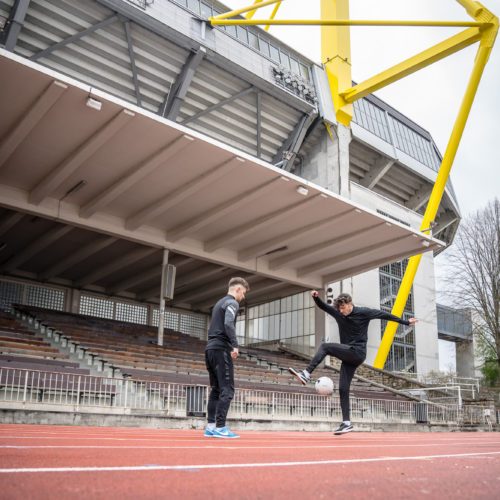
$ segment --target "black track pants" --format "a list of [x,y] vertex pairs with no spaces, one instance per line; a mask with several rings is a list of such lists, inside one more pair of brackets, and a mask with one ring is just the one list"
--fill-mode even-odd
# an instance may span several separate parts
[[351,382],[357,367],[364,361],[365,357],[363,354],[357,352],[347,345],[336,343],[322,343],[317,352],[306,369],[311,374],[327,355],[334,356],[342,361],[339,380],[339,391],[341,408],[344,422],[350,420],[350,409],[349,394]]
[[211,350],[205,351],[205,357],[206,365],[209,375],[211,390],[209,397],[207,408],[207,419],[208,423],[216,423],[217,428],[226,426],[226,419],[229,408],[234,395],[234,373],[233,362],[229,352],[222,350]]

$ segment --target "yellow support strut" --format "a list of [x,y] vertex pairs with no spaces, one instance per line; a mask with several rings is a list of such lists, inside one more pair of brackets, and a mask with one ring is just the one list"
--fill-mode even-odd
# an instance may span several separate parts
[[[230,20],[228,18],[246,13],[252,11],[254,11],[260,8],[277,3],[284,0],[266,0],[251,5],[243,8],[238,9],[228,12],[209,18],[212,24],[233,24],[234,20],[239,24],[255,24],[253,21],[248,19]],[[266,24],[266,21],[262,21],[257,24]],[[224,22],[216,22],[223,19],[228,20]]]
[[[223,14],[209,18],[212,25],[268,25],[303,26],[340,26],[344,27],[355,26],[401,27],[480,27],[489,25],[491,23],[472,21],[443,21],[421,20],[410,21],[404,20],[361,20],[339,19],[326,18],[318,19],[229,19],[230,16],[246,12],[257,7],[252,6],[229,13]],[[258,8],[276,3],[281,0],[271,0],[267,2],[258,3]],[[336,0],[340,2],[345,0]]]
[[[452,131],[435,184],[421,224],[421,232],[428,233],[436,216],[450,172],[483,71],[492,49],[499,27],[498,18],[476,0],[457,0],[474,20],[470,21],[411,21],[389,20],[349,20],[349,0],[321,0],[321,19],[317,20],[296,19],[292,20],[278,20],[274,19],[282,0],[255,0],[253,5],[215,16],[209,20],[214,25],[264,25],[266,30],[272,25],[320,25],[322,34],[322,58],[328,78],[331,93],[338,122],[349,127],[352,117],[352,103],[358,99],[480,40],[480,44],[471,76]],[[463,27],[470,28],[416,55],[353,87],[351,80],[350,26],[417,26],[440,27]],[[393,315],[402,316],[422,255],[418,255],[410,258],[392,311]],[[397,329],[397,323],[389,322],[387,326],[374,364],[378,368],[383,368]],[[270,19],[252,20],[257,9],[276,3]],[[248,13],[245,19],[229,19],[244,13]]]
[[[498,18],[494,26],[483,34],[472,71],[463,100],[460,107],[431,195],[421,225],[421,231],[428,233],[437,213],[453,163],[473,102],[484,68],[488,60],[498,29]],[[392,315],[402,316],[422,255],[418,255],[410,258],[392,310]],[[374,364],[376,368],[383,369],[396,333],[398,324],[394,322],[388,322]]]
[[[321,57],[328,80],[337,120],[345,126],[349,128],[353,115],[353,105],[345,101],[341,93],[352,87],[351,66],[350,35],[350,30],[349,26],[330,26],[322,25],[321,30]],[[349,18],[349,0],[321,0],[321,20],[336,18]]]
[[[270,17],[270,20],[274,20],[275,17],[280,7],[282,2],[280,1],[275,5]],[[265,31],[269,31],[270,25],[268,24],[264,27]]]
[[[253,10],[247,12],[245,16],[246,19],[252,19],[256,12],[257,12],[258,8],[258,7]],[[257,4],[261,3],[264,0],[255,0],[254,2],[254,6]]]

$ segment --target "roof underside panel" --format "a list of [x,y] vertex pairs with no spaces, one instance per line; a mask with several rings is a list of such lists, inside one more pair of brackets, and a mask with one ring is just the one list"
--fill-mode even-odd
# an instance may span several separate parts
[[[31,0],[15,49],[16,53],[78,80],[156,113],[163,112],[167,97],[181,77],[183,68],[189,59],[190,51],[146,29],[92,0]],[[302,117],[301,112],[286,104],[286,94],[282,102],[260,90],[260,106],[257,105],[257,89],[220,107],[190,122],[189,127],[267,161],[271,161]],[[224,70],[205,57],[195,72],[178,115],[172,118],[181,122],[233,96],[250,86],[247,82]],[[130,39],[128,41],[125,26],[126,21],[129,28]],[[3,9],[7,11],[10,7],[4,4]],[[68,38],[77,36],[67,44]],[[106,23],[94,30],[100,23]],[[260,125],[260,139],[257,133]]]
[[[294,290],[321,286],[418,252],[439,248],[441,243],[313,184],[235,149],[97,90],[92,95],[102,103],[100,111],[86,105],[89,87],[8,52],[0,51],[0,70],[4,90],[0,95],[0,190],[0,202],[5,209],[56,220],[69,229],[51,228],[34,233],[22,243],[29,250],[24,259],[25,272],[67,280],[79,287],[94,286],[112,288],[119,279],[112,274],[120,263],[125,274],[128,266],[140,262],[150,265],[153,253],[161,256],[161,248],[167,248],[177,255],[234,270],[256,281],[263,290],[275,289],[281,283]],[[92,260],[77,271],[66,268],[57,273],[56,263],[46,250],[53,241],[70,237],[74,227],[94,231],[114,240],[99,241],[98,245],[113,245],[100,257],[108,255],[110,269],[106,270],[102,260],[96,261],[97,270],[91,272]],[[117,262],[111,257],[113,249],[119,248]],[[20,263],[12,260],[7,269],[15,268]],[[37,252],[42,261],[33,260]]]

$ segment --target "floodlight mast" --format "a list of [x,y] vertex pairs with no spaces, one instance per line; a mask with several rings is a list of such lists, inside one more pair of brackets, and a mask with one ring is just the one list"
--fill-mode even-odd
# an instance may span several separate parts
[[[350,20],[349,15],[349,0],[321,0],[321,20],[276,20],[275,17],[282,0],[255,0],[252,5],[210,18],[212,25],[264,25],[266,30],[272,25],[321,25],[321,57],[328,79],[337,121],[339,127],[349,127],[353,116],[353,103],[365,96],[477,42],[479,45],[471,75],[454,124],[421,224],[420,230],[428,235],[435,219],[480,81],[495,41],[499,27],[499,19],[478,1],[470,0],[455,0],[462,5],[473,21],[446,21]],[[467,29],[400,63],[354,86],[351,77],[350,26],[392,26],[463,27]],[[391,314],[402,316],[423,254],[410,257]],[[388,321],[374,364],[375,368],[384,368],[399,324]],[[253,20],[256,10],[275,4],[270,19]],[[246,19],[233,17],[246,13]]]

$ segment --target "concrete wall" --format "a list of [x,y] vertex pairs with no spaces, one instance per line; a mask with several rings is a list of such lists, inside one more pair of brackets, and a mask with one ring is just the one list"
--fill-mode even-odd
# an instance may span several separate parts
[[340,189],[340,173],[338,149],[339,145],[338,138],[334,135],[332,140],[325,131],[321,136],[320,140],[316,143],[308,154],[304,156],[303,167],[300,174],[306,179],[333,192],[338,193]]
[[439,371],[439,356],[437,323],[435,278],[434,269],[434,261],[432,253],[428,252],[422,258],[416,277],[414,284],[414,301],[415,315],[419,322],[415,328],[416,358],[418,373],[425,374],[431,371]]
[[473,341],[463,341],[455,344],[456,348],[456,370],[457,376],[462,377],[476,377],[474,366],[474,345]]
[[[95,412],[71,411],[60,411],[9,409],[0,409],[0,423],[5,424],[60,425],[131,427],[166,429],[198,429],[201,434],[206,423],[204,419],[196,418],[184,418],[164,417],[156,415],[140,414],[135,415],[125,414],[120,415]],[[338,422],[330,419],[323,421],[312,422],[297,420],[258,420],[254,419],[242,420],[235,420],[229,419],[232,427],[240,431],[250,430],[255,431],[298,431],[331,432],[338,426]],[[456,425],[451,425],[381,422],[356,422],[356,431],[375,432],[375,431],[410,432],[449,431],[451,427],[455,429]]]

